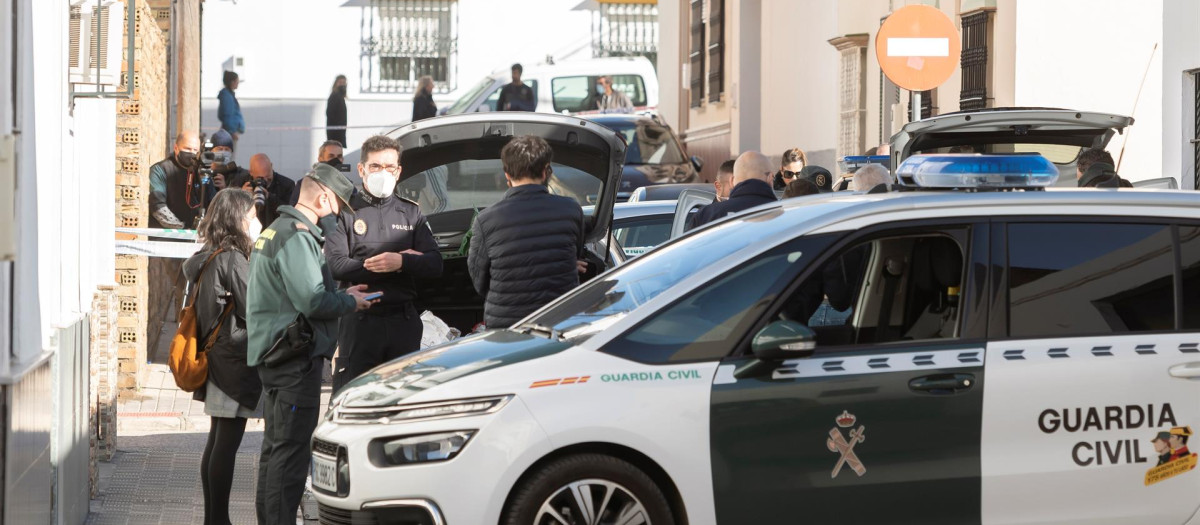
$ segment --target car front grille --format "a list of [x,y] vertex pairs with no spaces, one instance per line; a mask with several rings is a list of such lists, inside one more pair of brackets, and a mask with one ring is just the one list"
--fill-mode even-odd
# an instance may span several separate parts
[[354,511],[335,508],[319,503],[318,508],[319,524],[324,525],[434,525],[434,518],[424,509],[416,507],[383,508],[370,511]]
[[332,458],[337,458],[338,456],[339,446],[333,443],[316,438],[313,438],[312,443],[312,452],[320,454]]

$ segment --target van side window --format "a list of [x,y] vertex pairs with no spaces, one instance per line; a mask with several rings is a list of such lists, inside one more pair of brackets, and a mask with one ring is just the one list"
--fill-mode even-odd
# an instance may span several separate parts
[[1067,337],[1167,330],[1174,329],[1174,254],[1171,228],[1166,225],[1094,223],[1015,223],[1008,226],[1009,333],[1010,337]]
[[[561,112],[565,111],[573,113],[593,110],[597,109],[598,98],[595,92],[595,86],[600,75],[558,77],[552,79],[552,101],[555,112]],[[635,107],[646,106],[646,93],[644,81],[640,75],[611,75],[614,89],[619,90],[627,96]]]

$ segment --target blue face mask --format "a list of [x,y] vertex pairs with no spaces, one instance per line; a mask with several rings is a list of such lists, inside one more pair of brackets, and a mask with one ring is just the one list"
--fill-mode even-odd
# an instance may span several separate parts
[[597,95],[603,96],[605,94],[605,90],[603,86],[599,84],[598,84],[594,87],[596,87],[596,91]]

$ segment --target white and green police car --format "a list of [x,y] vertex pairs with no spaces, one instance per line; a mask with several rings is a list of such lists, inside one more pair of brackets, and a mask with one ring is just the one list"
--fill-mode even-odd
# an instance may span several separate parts
[[[477,334],[386,364],[353,381],[335,400],[313,439],[313,487],[324,523],[514,524],[1071,523],[1200,523],[1200,474],[1186,444],[1200,417],[1200,194],[1136,190],[970,191],[1014,187],[1030,190],[1053,183],[1059,170],[1040,155],[914,155],[899,167],[907,185],[954,187],[954,191],[822,195],[759,207],[675,239],[583,285],[510,329]],[[815,314],[826,301],[840,315]]]

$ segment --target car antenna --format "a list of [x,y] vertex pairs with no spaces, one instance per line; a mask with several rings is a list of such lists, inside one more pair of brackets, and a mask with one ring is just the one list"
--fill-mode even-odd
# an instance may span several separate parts
[[[1140,84],[1139,89],[1135,98],[1133,106],[1129,116],[1133,117],[1136,111],[1137,105],[1145,83],[1150,68],[1157,50],[1158,45],[1157,41],[1154,45]],[[1125,149],[1132,130],[1130,130],[1124,134],[1124,138],[1115,168],[1117,173],[1120,173],[1120,167],[1122,162]]]

